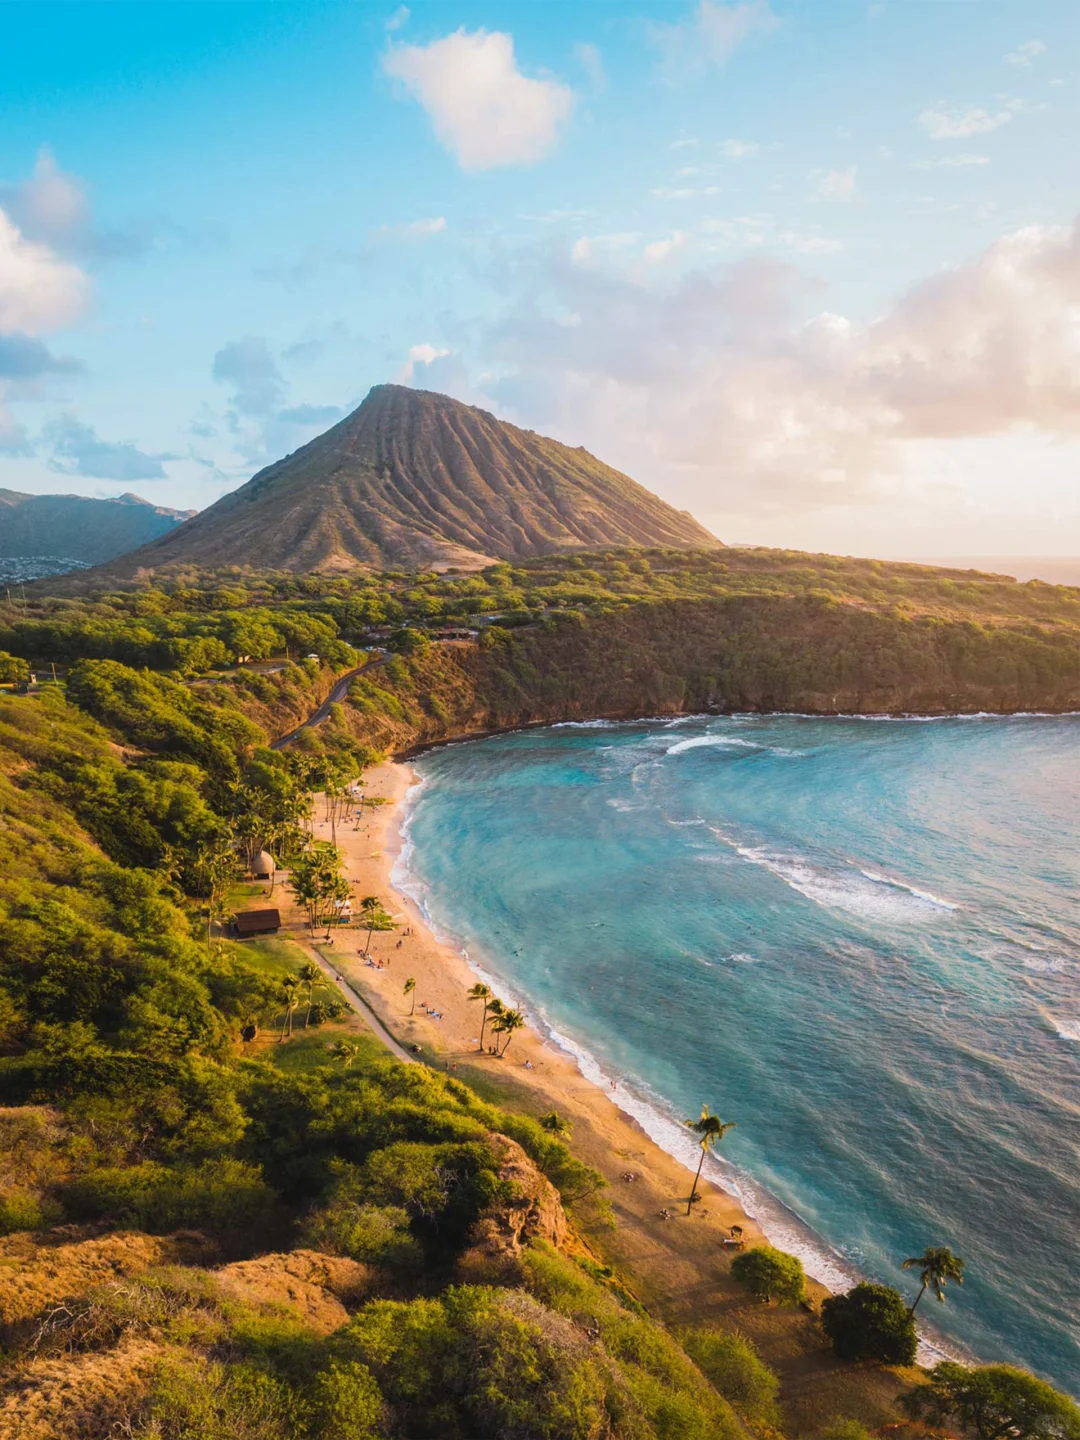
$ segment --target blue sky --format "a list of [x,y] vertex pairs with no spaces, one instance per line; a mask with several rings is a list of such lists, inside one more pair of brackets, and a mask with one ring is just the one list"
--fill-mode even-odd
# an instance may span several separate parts
[[695,3],[326,3],[37,3],[0,7],[0,487],[110,495],[131,490],[164,504],[202,506],[327,427],[385,379],[444,390],[600,454],[733,540],[885,555],[1080,553],[1080,239],[1076,238],[1080,7],[1071,0],[888,0],[699,0]]

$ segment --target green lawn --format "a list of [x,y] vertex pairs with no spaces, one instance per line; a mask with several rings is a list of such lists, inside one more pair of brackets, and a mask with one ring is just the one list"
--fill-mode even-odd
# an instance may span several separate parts
[[272,976],[295,973],[309,958],[303,949],[287,936],[272,936],[240,941],[227,941],[222,943],[241,948],[246,962]]
[[338,1040],[347,1040],[360,1046],[352,1067],[360,1069],[376,1060],[386,1059],[386,1049],[365,1030],[359,1028],[360,1022],[348,1017],[340,1021],[327,1022],[304,1033],[301,1018],[301,1029],[297,1031],[294,1024],[294,1036],[284,1043],[270,1046],[262,1053],[278,1068],[289,1073],[310,1072],[331,1062],[327,1052],[328,1046]]

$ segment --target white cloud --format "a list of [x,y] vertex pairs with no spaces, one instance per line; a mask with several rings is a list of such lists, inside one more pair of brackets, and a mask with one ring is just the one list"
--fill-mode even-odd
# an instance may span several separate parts
[[780,24],[767,0],[743,0],[730,4],[714,0],[701,0],[682,21],[651,26],[650,40],[661,53],[661,68],[672,79],[688,71],[699,71],[707,66],[724,64],[737,47],[756,33],[767,33]]
[[732,138],[724,141],[720,147],[721,152],[727,159],[741,160],[759,153],[760,147],[757,143]]
[[657,241],[646,244],[643,251],[643,255],[646,262],[651,265],[661,263],[671,258],[674,254],[685,246],[687,237],[683,231],[674,231],[670,236]]
[[406,385],[412,384],[416,374],[417,365],[430,368],[436,360],[449,355],[449,349],[436,347],[428,343],[422,343],[410,347],[407,359],[395,378],[395,383]]
[[938,107],[930,107],[920,113],[916,123],[931,139],[938,140],[968,138],[974,135],[989,133],[1010,122],[1013,117],[1012,109],[1005,109],[993,114],[983,108],[949,109]]
[[482,29],[469,33],[463,28],[426,46],[393,45],[382,58],[385,72],[403,82],[412,96],[426,109],[440,141],[467,171],[538,162],[552,149],[572,107],[572,90],[555,80],[528,78],[517,67],[511,35]]
[[853,165],[845,170],[832,169],[824,173],[818,181],[817,190],[819,195],[824,198],[841,202],[849,202],[854,198],[856,187],[857,167]]
[[[523,273],[523,295],[490,336],[490,349],[504,376],[494,388],[500,402],[527,422],[587,446],[622,468],[673,493],[700,513],[806,511],[820,506],[865,505],[908,485],[905,468],[921,444],[946,447],[1026,432],[1080,439],[1080,326],[1080,222],[1070,229],[1034,227],[1006,235],[971,263],[934,275],[900,297],[881,317],[866,325],[828,311],[806,314],[815,289],[800,270],[761,257],[664,279],[661,271],[579,267],[540,251]],[[574,325],[559,324],[555,315],[574,315]]]
[[403,27],[409,20],[411,13],[408,7],[402,3],[386,21],[384,28],[389,33],[394,33]]
[[34,335],[64,327],[77,318],[87,303],[89,288],[87,276],[78,266],[60,257],[45,243],[28,240],[4,211],[0,209],[0,333],[19,331]]
[[695,146],[700,143],[699,137],[684,137],[672,141],[668,147],[672,150],[678,150]]
[[913,162],[913,168],[920,169],[980,167],[990,164],[989,157],[968,153],[949,156],[943,156],[928,160]]
[[1030,68],[1034,61],[1047,50],[1046,44],[1037,38],[1019,45],[1016,50],[1005,56],[1006,62],[1020,68]]
[[626,251],[640,242],[640,236],[635,232],[614,232],[580,237],[574,243],[571,249],[571,258],[577,263],[585,263],[596,258],[599,254]]

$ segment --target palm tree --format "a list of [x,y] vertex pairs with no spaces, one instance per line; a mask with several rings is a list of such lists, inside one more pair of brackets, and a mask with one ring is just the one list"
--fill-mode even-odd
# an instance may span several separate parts
[[707,1104],[703,1108],[699,1120],[687,1120],[683,1122],[699,1136],[700,1159],[688,1204],[687,1215],[689,1216],[697,1194],[697,1189],[705,1156],[711,1149],[721,1141],[730,1129],[735,1128],[736,1122],[723,1122],[716,1116],[712,1114]]
[[379,896],[366,896],[360,902],[360,909],[369,924],[368,935],[365,950],[370,951],[371,940],[373,932],[382,908]]
[[403,992],[405,996],[412,995],[412,1004],[409,1014],[413,1016],[415,1009],[415,1000],[416,980],[412,977],[408,977],[404,983]]
[[964,1261],[958,1257],[947,1247],[928,1247],[921,1256],[905,1259],[902,1263],[903,1270],[919,1268],[921,1285],[917,1296],[908,1313],[911,1318],[927,1287],[932,1288],[938,1301],[943,1303],[945,1299],[944,1286],[948,1280],[962,1286],[963,1282]]
[[329,1046],[329,1052],[332,1057],[342,1061],[344,1068],[349,1068],[355,1059],[359,1051],[359,1044],[354,1041],[338,1040]]
[[281,997],[285,1008],[281,1032],[279,1036],[279,1043],[286,1039],[286,1032],[290,1038],[292,1034],[292,1020],[293,1014],[298,1004],[298,996],[299,980],[293,976],[289,976],[282,980],[281,989]]
[[481,1033],[479,1041],[479,1048],[482,1053],[484,1047],[484,1039],[485,1029],[488,1017],[489,1003],[493,998],[491,989],[486,983],[478,982],[467,992],[467,999],[471,1001],[478,1000],[483,1002]]
[[539,1123],[546,1131],[560,1137],[568,1137],[572,1131],[572,1123],[566,1118],[554,1110],[540,1117]]
[[503,1056],[512,1038],[512,1034],[518,1029],[523,1027],[525,1023],[523,1015],[517,1010],[504,1010],[500,1005],[500,1012],[493,1024],[493,1031],[507,1036],[502,1046],[502,1050],[498,1052],[499,1058]]
[[298,972],[298,980],[307,986],[307,1006],[303,1028],[307,1029],[313,1002],[313,991],[317,985],[321,987],[324,983],[321,970],[315,962],[309,960],[303,964]]

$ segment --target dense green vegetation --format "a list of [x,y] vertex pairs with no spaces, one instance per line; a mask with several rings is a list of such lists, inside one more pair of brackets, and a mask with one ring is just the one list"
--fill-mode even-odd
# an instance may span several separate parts
[[[560,1251],[553,1213],[587,1214],[600,1177],[573,1155],[557,1112],[534,1121],[425,1066],[394,1063],[320,991],[319,969],[291,944],[237,945],[214,934],[239,876],[260,845],[295,863],[289,884],[315,927],[331,921],[343,893],[336,851],[309,841],[313,795],[339,816],[375,748],[523,721],[677,709],[1066,706],[1080,694],[1080,597],[1073,591],[862,562],[739,551],[698,554],[648,551],[495,566],[479,575],[231,576],[206,589],[171,582],[92,599],[41,599],[0,610],[1,673],[22,682],[28,662],[57,664],[62,679],[29,695],[0,694],[0,1102],[0,1235],[76,1225],[76,1235],[197,1233],[204,1256],[32,1307],[2,1325],[8,1395],[48,1357],[114,1357],[141,1345],[149,1366],[68,1433],[176,1437],[521,1437],[701,1440],[783,1427],[777,1379],[747,1340],[719,1326],[693,1327],[674,1339],[578,1241]],[[1065,1398],[978,1370],[969,1390],[941,1367],[909,1403],[914,1413],[997,1437],[1077,1440]],[[212,1267],[237,1258],[300,1247],[354,1267],[339,1323],[322,1331],[296,1313],[238,1299]],[[823,1332],[843,1360],[908,1365],[915,1353],[909,1306],[889,1287],[864,1285],[823,1305]],[[523,1207],[507,1171],[508,1147],[521,1147],[549,1223],[495,1257],[475,1241],[483,1221]],[[793,1309],[804,1293],[799,1262],[764,1245],[739,1255],[731,1270],[753,1296]],[[321,703],[375,629],[391,648],[352,683],[348,700],[282,750],[268,745]],[[504,1050],[522,1019],[477,985],[480,1028]],[[912,1261],[929,1289],[961,1279],[960,1263],[941,1246]],[[497,613],[472,645],[431,638],[434,629]],[[707,1111],[692,1125],[705,1152],[728,1128]],[[358,925],[392,925],[375,895],[361,900]],[[275,656],[272,675],[234,666],[241,656]],[[1002,1430],[977,1417],[1013,1416]]]
[[[361,1263],[365,1284],[348,1323],[323,1340],[296,1316],[273,1315],[230,1299],[211,1272],[185,1267],[93,1287],[62,1305],[8,1323],[3,1338],[12,1380],[49,1355],[114,1354],[140,1336],[160,1352],[146,1384],[102,1402],[82,1435],[123,1424],[132,1435],[387,1436],[715,1437],[739,1432],[729,1405],[668,1334],[601,1279],[534,1239],[507,1268],[478,1257],[459,1280],[478,1217],[517,1203],[517,1189],[501,1174],[506,1145],[518,1145],[553,1186],[551,1204],[583,1202],[599,1181],[547,1126],[484,1102],[454,1078],[386,1059],[368,1042],[333,1047],[312,1067],[284,1062],[290,1047],[250,1052],[239,1037],[247,1024],[274,1029],[284,1002],[277,969],[243,946],[205,939],[192,896],[205,858],[231,830],[237,793],[250,791],[257,806],[292,795],[294,825],[312,784],[338,786],[340,778],[302,774],[312,761],[262,750],[255,728],[164,678],[103,661],[72,674],[68,694],[0,698],[0,1079],[2,1148],[14,1158],[0,1197],[3,1230],[40,1229],[61,1221],[163,1234],[196,1230],[221,1259],[302,1244]],[[78,821],[82,793],[97,796]],[[106,855],[85,832],[96,825]]]

